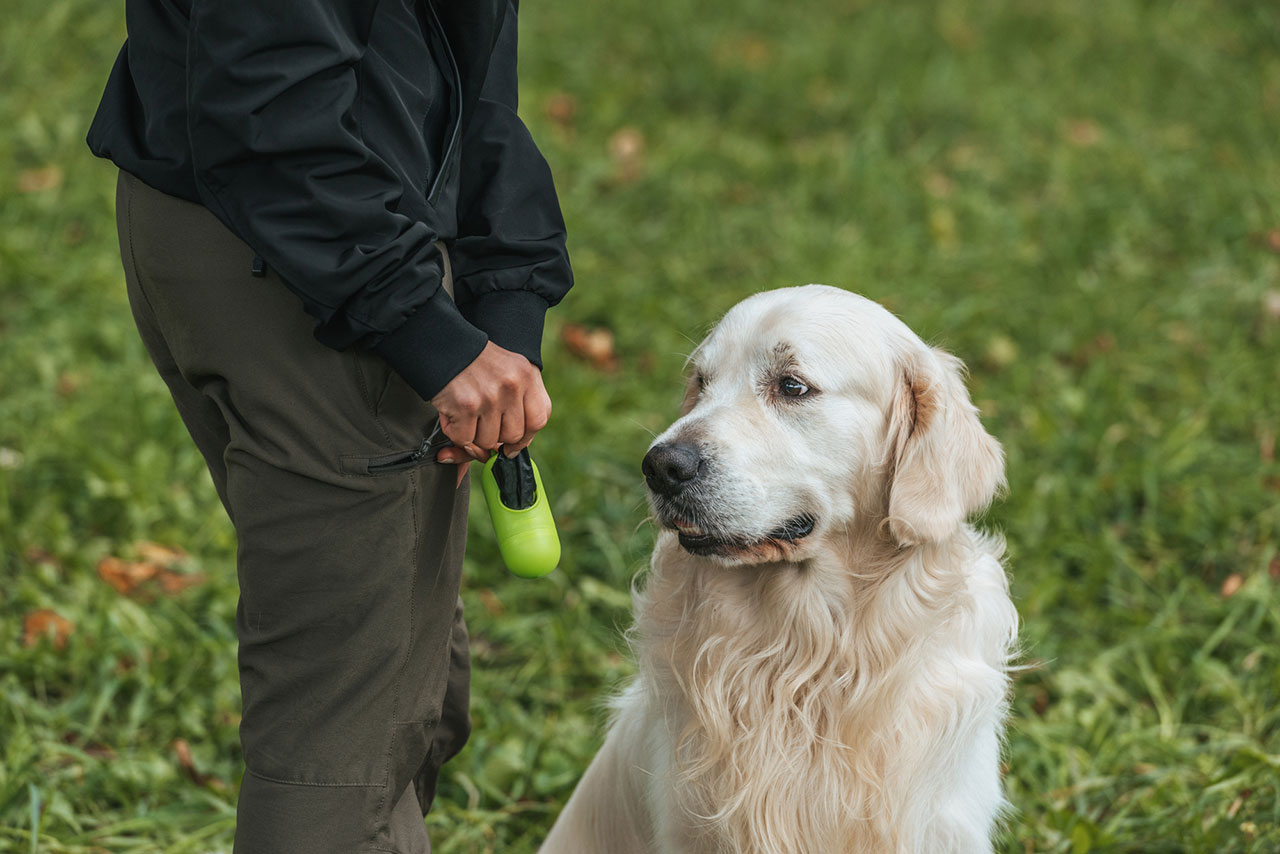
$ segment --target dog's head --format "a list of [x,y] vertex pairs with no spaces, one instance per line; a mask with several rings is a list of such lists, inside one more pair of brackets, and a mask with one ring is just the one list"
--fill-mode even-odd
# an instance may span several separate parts
[[760,293],[735,306],[693,353],[682,416],[653,443],[642,464],[655,517],[663,527],[674,531],[685,551],[731,563],[805,560],[823,543],[850,531],[855,521],[886,532],[900,547],[940,541],[954,534],[969,514],[987,505],[1003,483],[1003,456],[999,444],[983,429],[963,383],[963,365],[954,357],[928,346],[882,306],[838,288],[812,285]]

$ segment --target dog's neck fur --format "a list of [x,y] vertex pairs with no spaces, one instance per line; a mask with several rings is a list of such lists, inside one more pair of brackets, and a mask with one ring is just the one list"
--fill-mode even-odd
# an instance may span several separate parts
[[900,549],[869,527],[849,532],[838,553],[820,554],[802,563],[728,567],[684,553],[669,533],[661,537],[645,590],[637,595],[637,624],[647,630],[635,639],[641,679],[649,698],[676,698],[660,711],[676,747],[674,789],[686,826],[705,850],[726,854],[790,854],[797,839],[811,851],[913,851],[922,843],[911,840],[912,815],[931,781],[912,779],[912,767],[937,768],[938,731],[969,724],[957,719],[955,675],[921,673],[922,664],[936,658],[909,652],[936,644],[943,630],[951,647],[969,645],[985,659],[982,638],[966,639],[967,567],[980,551],[998,558],[997,548],[966,528],[946,543]]

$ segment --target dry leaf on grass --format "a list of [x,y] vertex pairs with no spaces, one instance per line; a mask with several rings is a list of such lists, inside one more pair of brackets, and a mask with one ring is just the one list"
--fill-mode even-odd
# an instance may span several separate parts
[[499,616],[506,610],[496,593],[492,589],[484,588],[479,591],[479,597],[487,612],[492,616]]
[[63,180],[63,173],[60,167],[54,163],[42,167],[22,170],[18,173],[17,182],[17,192],[25,194],[48,191],[55,189],[61,185]]
[[621,183],[632,183],[639,179],[642,173],[645,147],[645,139],[640,130],[634,127],[628,126],[617,130],[609,139],[607,145],[608,152],[615,165],[615,177]]
[[1090,119],[1074,119],[1067,124],[1066,135],[1069,142],[1074,145],[1081,148],[1087,148],[1095,146],[1101,141],[1102,131],[1098,124]]
[[61,567],[61,563],[55,555],[48,551],[39,547],[32,546],[25,551],[25,558],[32,563],[37,564],[44,564]]
[[187,557],[187,552],[177,547],[168,547],[149,541],[138,541],[133,544],[133,549],[141,560],[160,564],[164,566],[170,566]]
[[178,738],[173,741],[172,747],[179,764],[185,775],[196,785],[205,786],[218,791],[225,791],[227,787],[226,783],[220,779],[211,775],[201,773],[196,769],[189,744],[185,739]]
[[770,43],[763,38],[753,34],[740,34],[718,40],[712,49],[711,54],[716,63],[722,67],[743,67],[751,69],[760,69],[768,66],[773,54],[773,49]]
[[158,586],[164,594],[173,595],[191,587],[201,584],[206,578],[201,572],[180,572],[173,569],[174,565],[186,559],[186,553],[179,548],[160,545],[149,541],[139,541],[133,545],[133,550],[141,560],[127,560],[112,556],[102,557],[97,566],[97,574],[121,595],[132,595],[147,592]]
[[56,382],[55,389],[58,395],[65,398],[70,396],[80,389],[82,382],[81,375],[75,372],[69,371],[65,371],[58,375]]
[[126,561],[110,555],[101,559],[97,566],[97,574],[119,593],[126,595],[133,593],[141,584],[154,577],[161,567],[155,563],[136,561]]
[[1220,589],[1220,595],[1225,598],[1229,598],[1239,591],[1243,584],[1244,579],[1242,575],[1238,573],[1231,573],[1223,582]]
[[546,113],[553,122],[562,127],[571,126],[576,115],[578,107],[577,100],[573,95],[563,92],[554,92],[548,98],[546,104]]
[[1280,321],[1280,291],[1273,290],[1266,293],[1263,298],[1263,309],[1264,313],[1269,320],[1276,321]]
[[945,173],[938,171],[929,171],[922,180],[922,184],[926,192],[935,199],[945,199],[952,194],[954,183]]
[[620,365],[615,350],[613,333],[608,329],[601,327],[590,328],[575,324],[567,324],[562,327],[561,338],[572,355],[589,363],[599,370],[609,372],[616,371]]
[[23,642],[25,647],[32,647],[43,638],[50,638],[55,649],[60,650],[65,649],[69,636],[74,630],[74,624],[51,609],[40,609],[26,614],[23,626]]

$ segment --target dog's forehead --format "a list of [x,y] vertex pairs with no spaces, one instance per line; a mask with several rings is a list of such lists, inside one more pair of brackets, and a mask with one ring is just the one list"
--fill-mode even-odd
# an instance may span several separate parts
[[694,361],[708,371],[732,366],[748,371],[793,366],[815,382],[831,385],[844,382],[862,383],[891,368],[914,337],[899,320],[878,304],[850,292],[826,286],[814,285],[763,292],[732,307],[700,347]]

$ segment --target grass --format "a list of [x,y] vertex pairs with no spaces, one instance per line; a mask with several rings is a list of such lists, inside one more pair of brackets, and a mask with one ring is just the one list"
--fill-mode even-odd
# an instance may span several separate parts
[[[1006,532],[1029,669],[1016,683],[1005,780],[1015,809],[998,847],[1005,852],[1274,852],[1280,847],[1280,468],[1275,460],[1280,398],[1280,7],[1263,2],[1016,0],[715,2],[617,0],[611,3],[527,3],[522,15],[522,110],[557,174],[579,284],[548,325],[545,374],[557,414],[537,445],[565,542],[563,571],[534,584],[509,577],[499,564],[482,510],[475,516],[464,589],[475,646],[474,739],[449,768],[429,826],[443,854],[531,852],[601,740],[599,698],[631,672],[619,631],[629,621],[627,587],[651,546],[637,464],[651,436],[674,416],[682,356],[722,311],[756,289],[813,281],[839,284],[885,302],[919,332],[965,358],[988,427],[1008,449],[1011,493],[985,520]],[[74,0],[14,0],[0,43],[0,453],[0,852],[229,851],[239,767],[234,649],[234,539],[205,472],[132,328],[114,241],[112,168],[89,157],[81,140],[124,28],[120,5]],[[134,557],[140,540],[181,547],[205,580],[171,596],[153,585],[122,596],[97,576],[102,556]],[[559,337],[565,322],[612,329],[621,369],[607,374],[571,356]],[[27,616],[47,608],[68,622],[27,634]]]

